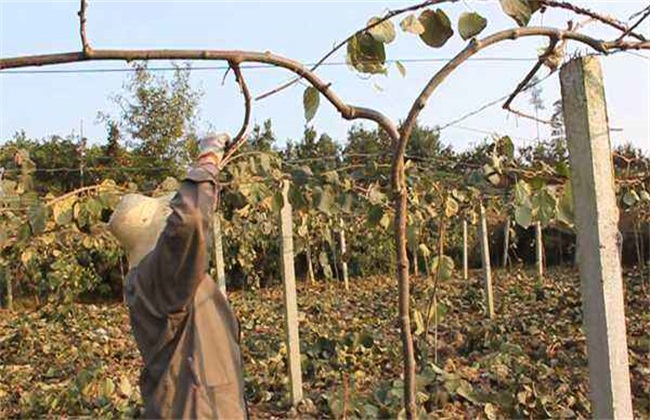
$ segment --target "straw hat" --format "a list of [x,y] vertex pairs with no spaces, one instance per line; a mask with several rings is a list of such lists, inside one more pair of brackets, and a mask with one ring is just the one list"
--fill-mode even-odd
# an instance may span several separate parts
[[126,194],[119,202],[109,221],[109,229],[126,251],[130,269],[134,267],[154,248],[171,212],[170,203],[173,193],[157,198],[153,198],[138,194]]

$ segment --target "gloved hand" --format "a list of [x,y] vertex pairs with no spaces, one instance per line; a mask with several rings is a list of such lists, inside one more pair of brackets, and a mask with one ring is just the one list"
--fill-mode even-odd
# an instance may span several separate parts
[[220,134],[210,134],[200,140],[199,145],[199,161],[207,160],[216,165],[218,165],[222,159],[225,147],[230,141],[230,136],[226,133],[222,133]]

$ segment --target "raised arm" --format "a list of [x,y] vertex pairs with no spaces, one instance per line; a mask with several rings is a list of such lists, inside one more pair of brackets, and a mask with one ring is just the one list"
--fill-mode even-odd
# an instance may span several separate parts
[[162,313],[174,313],[184,310],[192,300],[199,284],[208,273],[210,249],[213,243],[210,236],[212,220],[218,197],[217,179],[219,162],[224,139],[216,140],[214,136],[201,142],[201,155],[195,167],[190,170],[170,204],[172,211],[153,251],[146,256],[138,266],[138,278],[139,286],[156,310]]

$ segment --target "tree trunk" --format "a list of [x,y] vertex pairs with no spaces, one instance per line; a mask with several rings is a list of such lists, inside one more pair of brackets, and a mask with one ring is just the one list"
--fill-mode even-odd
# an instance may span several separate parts
[[480,206],[480,219],[481,227],[480,231],[481,241],[481,249],[484,283],[486,303],[486,314],[490,319],[494,319],[494,313],[493,294],[491,273],[489,245],[487,225],[485,209],[482,203]]
[[468,230],[467,221],[463,219],[463,225],[462,223],[463,229],[463,279],[468,281]]
[[413,341],[410,324],[410,311],[409,264],[407,250],[406,230],[407,224],[407,188],[405,180],[404,160],[403,156],[399,156],[393,166],[391,175],[394,194],[395,216],[394,230],[396,245],[397,275],[398,283],[399,316],[404,363],[404,403],[407,420],[415,418],[416,412],[416,403],[415,362]]

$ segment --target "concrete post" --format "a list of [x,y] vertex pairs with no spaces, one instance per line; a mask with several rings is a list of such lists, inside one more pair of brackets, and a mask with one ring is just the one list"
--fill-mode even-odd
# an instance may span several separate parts
[[590,378],[591,398],[594,418],[633,419],[631,398],[621,265],[616,242],[619,216],[614,187],[614,174],[611,151],[608,122],[601,69],[597,57],[589,56],[573,59],[561,68],[560,77],[564,116],[569,149],[579,251],[578,259],[579,265]]
[[463,225],[462,223],[463,229],[463,279],[466,280],[468,279],[468,232],[467,221],[463,219]]
[[339,224],[339,237],[341,253],[341,261],[342,273],[344,284],[345,290],[348,291],[349,289],[348,265],[347,262],[347,253],[345,233],[345,228],[344,223],[342,219],[340,219]]
[[280,212],[281,232],[281,245],[283,284],[284,288],[285,320],[285,328],[288,359],[290,391],[291,402],[294,406],[300,402],[303,398],[299,341],[298,328],[298,317],[294,257],[293,237],[292,226],[292,208],[288,196],[290,182],[285,180],[283,183],[283,206]]
[[482,203],[480,206],[480,239],[482,262],[483,270],[486,305],[486,314],[490,319],[494,319],[494,311],[493,294],[491,274],[490,256],[486,216],[484,207]]

